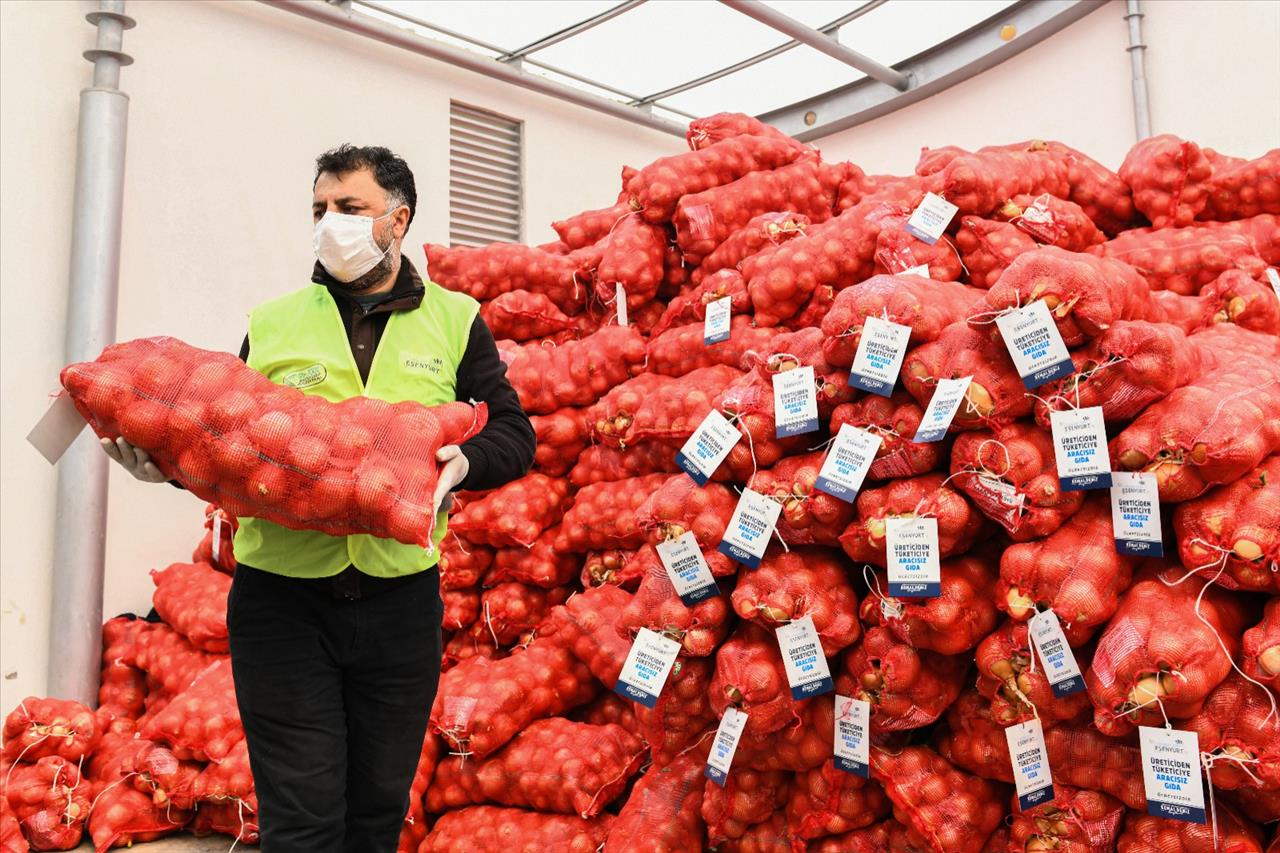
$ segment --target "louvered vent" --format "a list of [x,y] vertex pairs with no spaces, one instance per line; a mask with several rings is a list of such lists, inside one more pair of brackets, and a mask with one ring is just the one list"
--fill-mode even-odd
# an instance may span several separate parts
[[451,101],[450,122],[449,234],[451,245],[476,246],[498,241],[516,242],[521,239],[523,204],[522,181],[522,123],[493,113]]

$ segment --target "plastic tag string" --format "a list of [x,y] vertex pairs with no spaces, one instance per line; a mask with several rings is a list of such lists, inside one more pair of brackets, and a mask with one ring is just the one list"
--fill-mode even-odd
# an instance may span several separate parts
[[1014,305],[999,309],[977,313],[966,318],[968,322],[984,325],[991,325],[995,323],[997,317],[1002,316],[1011,311],[1020,309],[1025,307],[1021,301],[1021,293],[1015,293],[1016,301]]
[[886,612],[892,613],[894,618],[901,618],[904,612],[904,607],[897,599],[886,597],[881,591],[879,585],[879,578],[874,569],[868,564],[863,564],[863,578],[869,589],[880,601],[882,614]]

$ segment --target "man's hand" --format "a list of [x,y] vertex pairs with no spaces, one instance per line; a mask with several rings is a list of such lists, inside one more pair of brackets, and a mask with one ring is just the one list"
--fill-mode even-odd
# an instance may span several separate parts
[[101,445],[108,456],[118,463],[136,479],[144,482],[155,483],[165,483],[168,479],[150,459],[146,451],[135,447],[121,437],[114,441],[108,438],[101,439]]
[[436,455],[437,461],[441,463],[438,482],[433,501],[433,509],[436,514],[445,506],[445,502],[453,488],[460,484],[469,472],[469,463],[466,457],[457,445],[448,445],[440,449]]

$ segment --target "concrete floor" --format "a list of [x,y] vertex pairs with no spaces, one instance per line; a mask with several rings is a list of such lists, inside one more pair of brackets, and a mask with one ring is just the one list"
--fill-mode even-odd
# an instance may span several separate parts
[[[134,844],[128,849],[149,853],[227,853],[231,847],[233,839],[229,836],[217,835],[199,839],[187,832],[148,843]],[[92,844],[87,841],[75,850],[79,853],[93,850]],[[236,850],[257,850],[256,846],[236,845]]]

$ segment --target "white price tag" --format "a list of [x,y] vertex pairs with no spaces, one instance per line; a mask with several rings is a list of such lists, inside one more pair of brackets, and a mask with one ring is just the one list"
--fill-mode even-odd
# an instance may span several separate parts
[[778,628],[776,633],[793,699],[798,700],[806,699],[832,691],[834,687],[828,664],[811,616],[807,615]]
[[772,380],[775,413],[776,437],[782,438],[816,431],[819,427],[814,370],[812,366],[803,366],[774,374]]
[[815,480],[814,488],[824,493],[850,503],[854,501],[862,486],[882,442],[881,436],[843,423]]
[[1206,819],[1198,737],[1193,732],[1153,727],[1139,726],[1140,749],[1148,815],[1204,825]]
[[1084,690],[1085,684],[1073,651],[1066,640],[1056,613],[1050,609],[1034,614],[1030,620],[1028,633],[1035,651],[1043,666],[1054,696],[1060,698]]
[[912,329],[907,326],[868,316],[864,322],[858,346],[852,366],[849,382],[850,386],[886,397],[891,396],[898,377]]
[[623,284],[620,282],[616,284],[616,292],[615,296],[616,304],[616,312],[618,325],[624,327],[629,325],[626,293]]
[[1026,306],[1010,310],[996,317],[996,323],[1015,366],[1027,389],[1033,389],[1048,382],[1072,374],[1075,367],[1047,306],[1042,300],[1037,300]]
[[718,547],[719,552],[753,569],[758,567],[773,533],[782,508],[781,504],[750,489],[744,489],[726,530],[724,538]]
[[1112,479],[1103,412],[1100,406],[1050,412],[1051,428],[1055,449],[1056,462],[1061,488],[1065,491],[1089,490],[1110,488]]
[[211,553],[215,565],[218,561],[220,556],[220,543],[222,523],[222,514],[220,510],[215,510],[213,514],[212,522]]
[[725,341],[730,337],[731,327],[731,312],[732,296],[727,296],[706,304],[704,328],[704,344],[709,345]]
[[870,707],[869,702],[838,694],[835,698],[835,711],[834,762],[837,769],[865,778],[869,778],[869,725]]
[[1024,811],[1053,799],[1054,792],[1041,721],[1037,718],[1005,729],[1020,810]]
[[907,231],[918,239],[930,245],[936,244],[958,210],[957,206],[947,201],[940,196],[933,193],[927,193],[919,205],[910,216],[905,227]]
[[724,715],[721,720],[703,774],[713,782],[723,787],[726,782],[732,761],[749,715],[730,706],[726,708]]
[[1113,472],[1110,492],[1113,530],[1117,553],[1145,557],[1163,557],[1161,518],[1160,514],[1157,476],[1152,473],[1130,472]]
[[937,519],[930,517],[886,517],[885,522],[885,536],[887,556],[889,595],[893,597],[931,598],[940,596],[940,564]]
[[1278,300],[1280,300],[1280,273],[1274,268],[1267,268],[1266,273],[1269,281]]
[[896,274],[900,276],[913,275],[925,278],[930,278],[930,270],[928,264],[916,265]]
[[742,437],[742,433],[718,411],[712,409],[676,455],[676,464],[701,486],[706,484],[715,471]]
[[681,647],[679,643],[646,628],[640,628],[628,654],[614,690],[623,697],[652,709],[656,704]]
[[45,413],[28,434],[26,439],[51,465],[57,463],[87,424],[75,407],[69,394],[62,392],[57,395]]
[[719,594],[718,586],[692,530],[687,531],[677,538],[658,544],[656,550],[681,601],[687,606],[692,606],[698,602]]
[[966,394],[972,379],[972,376],[955,379],[940,379],[924,413],[916,433],[912,440],[915,444],[936,442],[944,438]]

